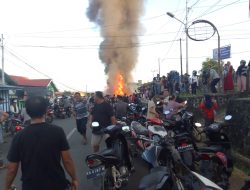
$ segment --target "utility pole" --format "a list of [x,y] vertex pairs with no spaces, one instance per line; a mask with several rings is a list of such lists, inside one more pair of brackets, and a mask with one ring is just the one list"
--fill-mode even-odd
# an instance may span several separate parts
[[186,40],[186,73],[188,74],[189,73],[188,70],[189,69],[188,64],[188,57],[189,59],[188,52],[188,40],[187,29],[188,25],[187,27],[188,23],[188,14],[189,10],[188,5],[188,1],[186,0],[186,19],[185,26]]
[[183,76],[182,63],[182,46],[181,37],[180,39],[180,62],[181,74],[181,78]]
[[2,55],[2,85],[5,85],[5,77],[4,74],[5,76],[4,71],[4,41],[3,43],[4,39],[3,34],[1,36],[1,41]]
[[158,64],[159,72],[158,73],[160,77],[160,73],[161,67],[160,69],[161,65],[161,61],[159,57],[158,60]]

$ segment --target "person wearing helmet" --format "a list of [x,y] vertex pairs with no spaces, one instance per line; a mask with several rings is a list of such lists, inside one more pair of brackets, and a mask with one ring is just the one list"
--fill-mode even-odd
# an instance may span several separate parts
[[198,79],[197,72],[195,69],[192,74],[191,81],[191,90],[192,94],[196,95],[196,91],[198,86]]
[[246,62],[245,60],[241,60],[240,62],[240,66],[238,68],[236,72],[237,80],[238,91],[241,92],[245,92],[246,90],[246,85],[247,73],[247,69]]

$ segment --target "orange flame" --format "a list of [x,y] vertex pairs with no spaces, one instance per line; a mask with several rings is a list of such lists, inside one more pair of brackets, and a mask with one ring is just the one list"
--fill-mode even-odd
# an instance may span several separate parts
[[117,95],[123,96],[125,93],[125,85],[123,76],[120,74],[118,74],[117,77],[117,84],[115,85],[114,92],[115,90],[114,94]]

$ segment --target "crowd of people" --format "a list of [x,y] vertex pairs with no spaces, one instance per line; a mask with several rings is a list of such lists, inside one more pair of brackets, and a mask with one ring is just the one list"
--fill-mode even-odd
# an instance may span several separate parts
[[[30,118],[30,125],[20,132],[15,135],[12,141],[11,147],[8,153],[7,158],[9,162],[8,164],[4,190],[10,190],[20,164],[22,165],[22,185],[23,189],[40,189],[57,190],[66,189],[70,187],[75,190],[78,185],[75,168],[74,164],[70,155],[68,142],[62,128],[45,122],[45,117],[48,106],[48,101],[42,97],[31,97],[26,100],[25,107],[26,111]],[[142,97],[138,94],[134,94],[130,96],[104,96],[102,92],[98,91],[88,97],[81,97],[80,93],[75,93],[72,102],[73,112],[74,118],[76,122],[77,130],[82,137],[82,141],[84,145],[88,144],[87,130],[91,130],[91,139],[90,143],[94,154],[99,151],[101,142],[108,137],[102,129],[110,125],[115,125],[118,119],[127,116],[128,104],[141,104]],[[147,108],[146,118],[159,118],[160,112],[168,111],[172,112],[166,116],[168,120],[176,113],[178,109],[184,107],[185,103],[179,100],[166,89],[163,89],[163,95],[160,99],[156,96],[150,96]],[[215,100],[211,96],[206,95],[200,106],[204,113],[205,117],[205,124],[208,125],[212,123],[214,119],[214,111],[218,106]],[[161,111],[157,110],[156,101],[162,101],[162,106]],[[2,123],[8,116],[2,111],[0,116]],[[71,182],[66,179],[62,164],[66,171],[71,178]],[[92,128],[92,122],[98,122],[100,126]]]
[[[22,181],[23,189],[49,189],[53,190],[70,188],[77,189],[78,184],[74,164],[70,156],[69,147],[66,137],[62,128],[49,124],[45,122],[46,112],[48,108],[48,100],[42,97],[29,97],[25,103],[25,111],[30,119],[30,123],[25,129],[14,136],[7,158],[9,162],[7,169],[7,173],[5,183],[5,190],[10,190],[20,164],[22,165]],[[191,93],[195,94],[200,81],[196,71],[193,72],[191,79],[187,74],[180,78],[177,72],[173,71],[167,77],[158,75],[154,80],[150,87],[141,89],[140,93],[135,93],[129,96],[104,96],[102,92],[98,91],[92,94],[88,97],[81,97],[80,93],[76,92],[68,104],[65,98],[61,99],[66,105],[72,105],[73,114],[77,128],[77,130],[82,137],[82,144],[87,145],[89,141],[87,134],[87,130],[91,130],[91,138],[90,143],[94,154],[99,151],[101,142],[108,137],[102,129],[110,125],[115,125],[117,120],[127,116],[128,108],[129,104],[142,104],[146,99],[147,108],[146,119],[159,118],[161,113],[168,112],[165,119],[171,119],[177,110],[185,106],[185,103],[178,98],[178,93],[187,92],[191,89]],[[215,111],[218,107],[216,100],[211,96],[206,94],[199,107],[202,111],[204,115],[205,127],[214,122]],[[216,85],[221,79],[217,72],[211,68],[207,71],[202,73],[202,84],[210,87],[211,92],[217,93]],[[246,81],[248,70],[250,65],[246,66],[246,61],[242,60],[236,72],[238,88],[240,92],[246,91]],[[224,90],[233,90],[234,86],[233,77],[233,68],[229,61],[223,66],[223,72]],[[3,122],[10,116],[2,110],[0,110],[0,122]],[[14,112],[19,112],[16,101],[13,101],[10,108]],[[72,180],[68,181],[62,168],[62,164]],[[6,165],[3,162],[2,155],[0,155],[0,169]],[[98,122],[99,126],[93,128],[92,122]],[[161,104],[160,112],[157,106],[158,100]],[[0,143],[3,143],[2,135],[0,135]],[[0,103],[4,100],[0,99]]]
[[[168,89],[171,94],[186,93],[196,95],[198,89],[202,94],[209,93],[217,93],[219,87],[225,93],[234,91],[235,87],[237,83],[237,89],[240,93],[246,91],[247,79],[248,74],[250,66],[250,60],[247,66],[246,60],[240,60],[240,66],[235,71],[230,61],[226,62],[223,66],[223,71],[221,75],[219,73],[216,69],[210,67],[207,69],[203,69],[199,76],[196,70],[193,71],[191,76],[187,74],[187,73],[181,76],[177,71],[171,71],[165,76],[160,77],[158,73],[156,77],[154,77],[152,82],[145,84],[141,85],[140,91],[146,99],[153,95],[162,95],[164,89]],[[219,86],[219,81],[221,83]]]

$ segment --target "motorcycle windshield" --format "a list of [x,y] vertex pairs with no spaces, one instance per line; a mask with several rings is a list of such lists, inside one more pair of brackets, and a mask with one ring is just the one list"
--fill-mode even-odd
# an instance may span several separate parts
[[204,177],[197,173],[192,171],[191,173],[192,173],[195,178],[196,179],[200,182],[199,186],[198,184],[194,185],[197,187],[193,189],[197,190],[201,190],[199,189],[208,190],[224,190],[221,188],[213,182],[210,180]]
[[159,165],[157,161],[157,158],[159,153],[161,149],[162,148],[158,146],[154,146],[152,145],[148,147],[144,150],[144,151],[142,155],[142,159],[149,163],[150,164],[154,167],[160,166]]

